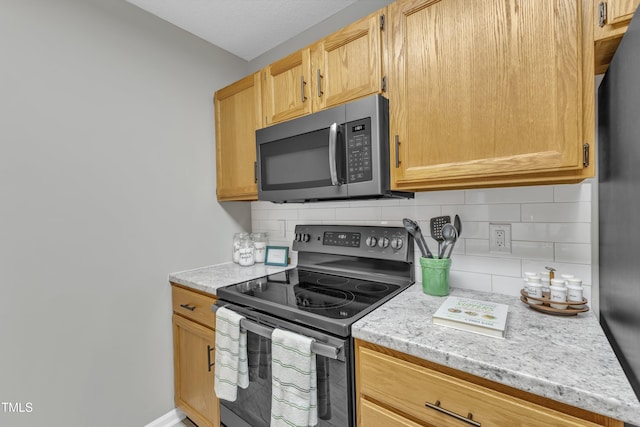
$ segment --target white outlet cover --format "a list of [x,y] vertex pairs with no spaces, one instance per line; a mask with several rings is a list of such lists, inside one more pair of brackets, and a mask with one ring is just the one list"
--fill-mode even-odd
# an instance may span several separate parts
[[493,253],[512,253],[511,228],[511,224],[505,223],[490,223],[489,228],[489,250]]

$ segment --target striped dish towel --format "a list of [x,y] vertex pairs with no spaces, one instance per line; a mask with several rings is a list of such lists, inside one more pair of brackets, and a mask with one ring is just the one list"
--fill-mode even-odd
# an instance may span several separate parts
[[230,401],[235,401],[237,397],[237,387],[245,388],[249,386],[247,355],[247,332],[240,329],[240,321],[245,317],[227,308],[221,307],[216,311],[215,368],[214,390],[218,398]]
[[271,427],[302,427],[315,426],[317,422],[317,389],[316,356],[310,349],[314,339],[291,332],[275,329],[272,335],[272,388]]

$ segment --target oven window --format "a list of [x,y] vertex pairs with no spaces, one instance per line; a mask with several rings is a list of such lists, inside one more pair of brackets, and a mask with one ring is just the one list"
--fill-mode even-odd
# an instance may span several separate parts
[[329,162],[329,127],[305,134],[260,144],[261,182],[262,190],[280,190],[322,187],[331,185]]
[[[238,388],[238,396],[235,402],[221,400],[221,423],[227,427],[270,427],[271,393],[271,339],[260,336],[252,332],[247,332],[247,339],[250,386],[245,389]],[[353,409],[349,410],[351,387],[349,383],[352,374],[347,363],[316,355],[317,378],[318,426],[323,427],[343,427],[353,425],[351,420]],[[230,416],[224,416],[230,412]]]

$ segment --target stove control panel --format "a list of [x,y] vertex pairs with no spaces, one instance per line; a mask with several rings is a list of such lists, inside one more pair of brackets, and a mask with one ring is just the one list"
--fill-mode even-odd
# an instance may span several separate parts
[[402,227],[361,226],[341,225],[317,225],[296,225],[293,249],[300,252],[312,252],[328,254],[344,255],[401,261],[413,262],[413,237]]

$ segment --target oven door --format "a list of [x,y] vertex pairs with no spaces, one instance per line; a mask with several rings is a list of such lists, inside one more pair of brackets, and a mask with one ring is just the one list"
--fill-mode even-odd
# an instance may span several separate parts
[[344,127],[346,110],[344,105],[326,110],[256,131],[258,195],[259,200],[279,202],[302,201],[312,199],[338,199],[348,197],[347,185],[342,185],[346,182]]
[[217,304],[245,315],[241,325],[247,332],[247,339],[249,370],[249,385],[246,389],[238,388],[238,396],[235,402],[220,400],[221,425],[225,427],[270,427],[271,405],[271,342],[270,335],[274,328],[281,328],[316,339],[316,357],[317,377],[318,427],[342,427],[355,425],[355,388],[352,338],[339,338],[308,328],[237,306],[219,300]]

